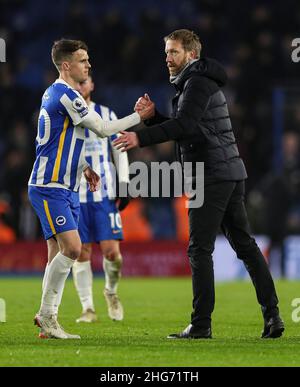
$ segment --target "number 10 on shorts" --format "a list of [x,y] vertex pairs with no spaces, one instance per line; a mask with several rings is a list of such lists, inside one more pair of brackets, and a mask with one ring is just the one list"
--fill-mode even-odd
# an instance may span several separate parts
[[113,229],[117,227],[118,228],[122,228],[122,226],[121,217],[119,213],[110,213],[109,215],[111,223],[111,228]]

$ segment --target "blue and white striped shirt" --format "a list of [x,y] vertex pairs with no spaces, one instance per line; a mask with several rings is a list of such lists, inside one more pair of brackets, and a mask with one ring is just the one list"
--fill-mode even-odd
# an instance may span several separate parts
[[78,126],[88,113],[88,107],[82,96],[62,79],[57,79],[45,92],[42,98],[42,102],[38,122],[38,128],[36,140],[36,158],[29,181],[29,185],[63,188],[78,192],[83,169],[86,164],[83,149],[85,138],[85,130]]
[[[80,187],[80,203],[95,202],[100,202],[105,196],[111,199],[115,198],[114,188],[117,173],[119,181],[125,182],[129,182],[129,170],[127,153],[118,151],[112,145],[112,141],[118,137],[115,135],[104,138],[100,138],[95,134],[87,129],[85,129],[85,144],[84,149],[86,161],[96,173],[98,173],[101,179],[101,185],[99,191],[93,192],[89,192],[88,185],[84,177],[82,177]],[[90,102],[89,109],[94,109],[101,117],[105,121],[118,119],[116,115],[112,110],[107,107]]]

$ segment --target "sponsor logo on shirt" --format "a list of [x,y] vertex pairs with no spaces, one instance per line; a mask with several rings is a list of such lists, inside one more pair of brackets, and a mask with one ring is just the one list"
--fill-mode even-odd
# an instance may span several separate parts
[[81,98],[78,97],[73,100],[72,104],[75,110],[79,112],[80,111],[84,108],[85,108],[84,104]]
[[86,108],[81,112],[79,112],[79,114],[81,118],[87,115],[88,113],[88,108]]

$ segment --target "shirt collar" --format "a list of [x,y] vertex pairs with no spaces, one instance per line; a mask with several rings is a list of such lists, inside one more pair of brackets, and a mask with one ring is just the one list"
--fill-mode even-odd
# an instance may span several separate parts
[[57,79],[56,79],[54,83],[60,83],[65,85],[68,86],[68,87],[73,89],[73,87],[64,80],[60,78],[59,78]]

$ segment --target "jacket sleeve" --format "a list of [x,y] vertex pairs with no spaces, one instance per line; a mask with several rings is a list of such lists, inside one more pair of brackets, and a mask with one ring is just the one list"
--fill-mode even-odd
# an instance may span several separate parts
[[154,117],[153,117],[149,119],[144,121],[144,123],[146,126],[150,126],[154,125],[159,124],[169,119],[168,118],[168,117],[163,116],[161,113],[156,110],[155,109],[155,113]]
[[173,140],[183,140],[194,135],[198,137],[201,136],[201,127],[199,124],[203,115],[206,110],[210,100],[211,92],[208,81],[203,77],[194,76],[188,79],[184,87],[182,98],[182,102],[176,114],[176,118],[169,119],[163,122],[148,128],[142,129],[136,132],[141,147]]

